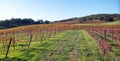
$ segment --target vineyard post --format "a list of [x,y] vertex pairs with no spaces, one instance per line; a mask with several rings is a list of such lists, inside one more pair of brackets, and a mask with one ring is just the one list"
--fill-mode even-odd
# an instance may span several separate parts
[[15,50],[15,32],[13,30],[13,43],[14,45],[13,46]]
[[30,37],[28,47],[29,49],[32,39],[33,35],[32,30],[29,31]]
[[108,31],[104,30],[104,36],[106,42],[106,32]]
[[36,31],[35,35],[36,33],[36,42],[38,39],[38,35]]
[[10,38],[9,45],[8,45],[5,57],[6,59],[8,56],[9,50],[11,45],[12,39],[13,38]]
[[112,28],[112,41],[114,41],[114,37],[113,39],[114,35],[114,28]]
[[[106,30],[104,30],[104,41],[106,41]],[[106,49],[103,49],[104,55],[106,55]]]
[[32,34],[30,34],[30,40],[28,46],[29,49],[32,39]]

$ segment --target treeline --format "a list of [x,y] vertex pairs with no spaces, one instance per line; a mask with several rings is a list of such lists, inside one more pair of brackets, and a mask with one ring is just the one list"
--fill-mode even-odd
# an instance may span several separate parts
[[84,21],[87,20],[95,20],[108,21],[116,21],[120,20],[120,14],[97,14],[95,15],[91,15],[79,18],[79,19]]
[[90,15],[82,17],[78,17],[67,19],[56,21],[54,22],[64,22],[78,20],[79,22],[83,22],[89,20],[95,20],[106,21],[111,22],[112,21],[116,21],[120,20],[120,14],[93,14],[95,15]]
[[4,20],[0,20],[0,29],[4,29],[11,28],[15,27],[28,25],[37,24],[49,24],[49,21],[48,20],[44,21],[42,20],[38,20],[36,21],[30,18],[23,18],[25,19],[17,18],[13,18],[11,19],[7,20],[9,19]]

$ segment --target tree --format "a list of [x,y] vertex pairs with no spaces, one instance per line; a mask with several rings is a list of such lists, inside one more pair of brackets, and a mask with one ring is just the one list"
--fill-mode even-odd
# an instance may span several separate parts
[[49,21],[47,20],[43,23],[48,24],[49,24]]
[[36,20],[35,24],[43,24],[44,22],[42,19],[37,21]]

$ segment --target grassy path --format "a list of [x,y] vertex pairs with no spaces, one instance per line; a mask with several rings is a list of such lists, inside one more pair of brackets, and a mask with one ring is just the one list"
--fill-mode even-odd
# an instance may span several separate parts
[[[92,39],[88,34],[86,31],[80,30],[82,31],[68,31],[61,35],[58,36],[60,37],[56,37],[55,40],[51,41],[45,43],[49,43],[51,42],[51,44],[46,44],[50,46],[44,47],[45,50],[48,50],[49,48],[49,51],[44,51],[44,52],[43,54],[39,54],[39,58],[36,60],[41,61],[95,61],[95,60],[99,61],[101,60],[99,54],[98,56],[98,52],[97,49],[98,51],[97,44],[93,39],[92,41]],[[42,47],[45,45],[41,45]]]

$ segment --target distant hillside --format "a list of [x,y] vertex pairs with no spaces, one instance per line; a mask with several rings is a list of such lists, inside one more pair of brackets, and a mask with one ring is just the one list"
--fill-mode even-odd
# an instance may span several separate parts
[[80,22],[82,24],[95,24],[106,23],[106,21],[96,20],[88,20]]
[[[95,15],[90,15],[82,17],[76,18],[78,17],[74,18],[67,19],[56,21],[55,20],[56,23],[60,22],[64,22],[62,23],[67,22],[70,23],[68,22],[78,23],[101,23],[108,22],[119,21],[120,19],[120,14],[93,14]],[[75,21],[76,22],[74,22],[74,21]]]

